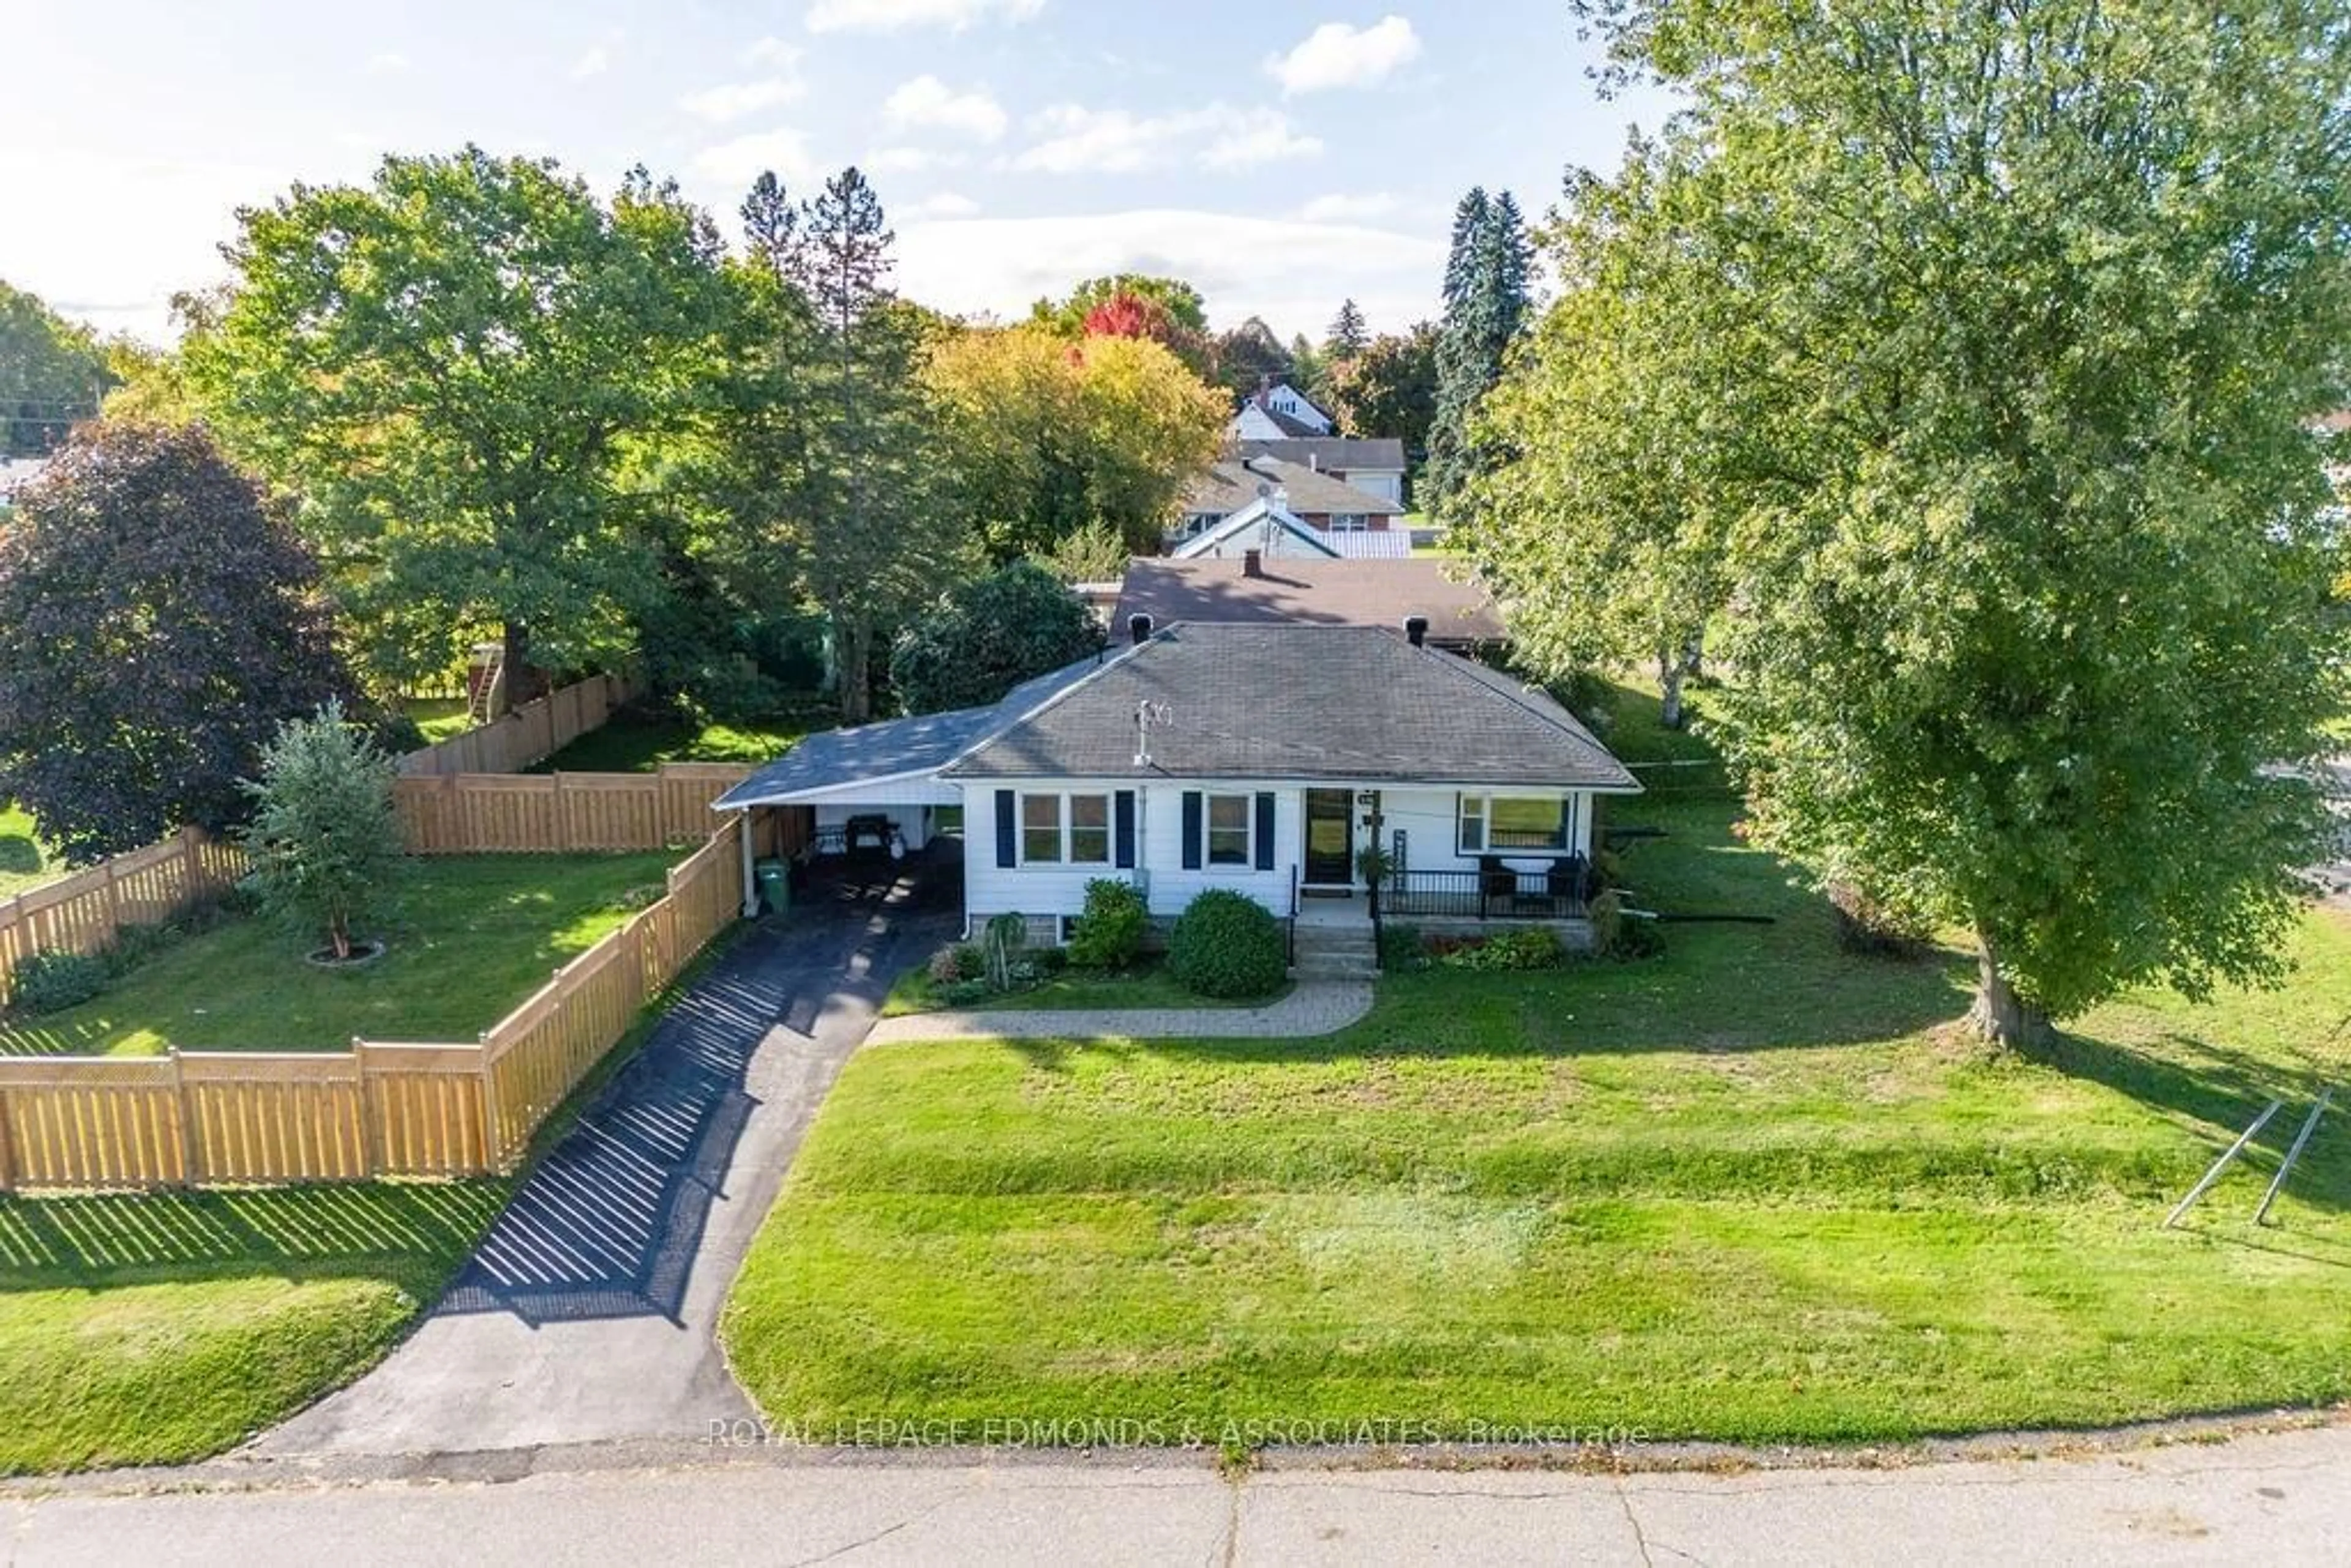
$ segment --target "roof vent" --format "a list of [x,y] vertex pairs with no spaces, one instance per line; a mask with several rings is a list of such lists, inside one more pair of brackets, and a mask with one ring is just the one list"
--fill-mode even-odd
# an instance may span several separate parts
[[1403,627],[1410,644],[1416,648],[1425,646],[1429,622],[1426,616],[1416,614],[1405,617]]
[[1257,549],[1245,549],[1242,558],[1242,575],[1250,578],[1263,577],[1262,551]]
[[1138,612],[1129,616],[1128,627],[1132,642],[1138,645],[1147,641],[1152,635],[1155,622],[1150,614]]

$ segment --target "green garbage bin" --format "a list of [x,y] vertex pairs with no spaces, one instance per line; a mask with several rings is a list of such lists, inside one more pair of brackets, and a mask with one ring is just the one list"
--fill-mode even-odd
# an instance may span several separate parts
[[784,861],[774,859],[766,859],[758,862],[755,870],[757,885],[761,898],[770,912],[779,914],[789,911],[790,904],[790,887],[789,868]]

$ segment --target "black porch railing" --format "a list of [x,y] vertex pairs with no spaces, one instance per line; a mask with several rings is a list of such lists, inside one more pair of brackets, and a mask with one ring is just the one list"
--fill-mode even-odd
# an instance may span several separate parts
[[1380,890],[1380,913],[1391,919],[1459,918],[1484,920],[1531,919],[1581,919],[1587,915],[1588,864],[1579,856],[1554,862],[1550,867],[1528,870],[1489,862],[1477,870],[1401,871],[1392,873]]

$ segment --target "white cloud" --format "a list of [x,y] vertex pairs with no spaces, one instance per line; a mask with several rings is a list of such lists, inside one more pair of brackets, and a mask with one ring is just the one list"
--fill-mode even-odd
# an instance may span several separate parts
[[938,129],[993,142],[1001,138],[1008,125],[1008,114],[983,88],[958,94],[935,75],[925,74],[901,84],[883,103],[884,117],[892,126],[913,129]]
[[719,84],[680,99],[679,107],[688,113],[713,123],[724,123],[799,99],[804,85],[795,79],[775,77],[740,82]]
[[1205,293],[1212,322],[1228,326],[1256,313],[1285,338],[1297,330],[1318,336],[1341,298],[1354,297],[1379,329],[1399,329],[1433,312],[1446,254],[1442,233],[1407,234],[1373,227],[1239,216],[1207,211],[1155,209],[1060,217],[910,221],[899,226],[899,285],[909,297],[955,313],[1017,318],[1036,298],[1062,294],[1082,278],[1130,270],[1186,277]]
[[1094,110],[1073,104],[1053,106],[1030,120],[1040,138],[1011,160],[1015,170],[1053,173],[1124,172],[1175,162],[1188,155],[1207,168],[1228,169],[1288,158],[1317,155],[1323,150],[1321,140],[1297,132],[1285,116],[1270,109],[1239,110],[1218,102],[1198,110],[1155,117],[1141,117],[1123,110]]
[[951,220],[973,217],[981,210],[978,203],[957,193],[942,192],[911,204],[902,210],[901,216],[909,221]]
[[1348,23],[1324,23],[1286,54],[1269,57],[1265,69],[1280,82],[1285,95],[1298,95],[1341,88],[1358,88],[1374,85],[1419,56],[1423,46],[1408,19],[1392,14],[1370,27],[1359,28]]
[[411,63],[406,55],[394,51],[382,51],[371,56],[366,64],[366,72],[371,75],[391,75],[405,71]]
[[781,127],[772,131],[748,134],[703,149],[692,160],[691,170],[697,178],[739,190],[747,186],[760,172],[773,171],[789,184],[807,184],[818,177],[817,166],[800,132]]
[[743,57],[745,63],[755,66],[771,67],[788,70],[796,69],[804,52],[797,46],[774,36],[767,36],[757,40],[745,50]]
[[856,32],[892,32],[920,26],[944,26],[958,32],[992,16],[1014,23],[1028,20],[1042,11],[1044,0],[817,0],[809,12],[805,23],[811,33]]
[[600,44],[590,47],[579,57],[570,68],[569,74],[573,80],[586,80],[601,75],[608,71],[611,64],[611,53],[606,46]]
[[1313,198],[1299,208],[1296,215],[1301,221],[1313,223],[1351,222],[1390,215],[1403,205],[1397,197],[1384,192],[1363,194],[1331,193]]

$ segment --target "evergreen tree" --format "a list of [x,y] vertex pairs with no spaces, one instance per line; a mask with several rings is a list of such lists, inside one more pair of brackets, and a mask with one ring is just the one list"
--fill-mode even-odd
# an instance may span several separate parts
[[744,206],[754,246],[775,235],[775,261],[812,329],[814,349],[791,393],[802,413],[796,455],[789,461],[765,530],[782,550],[799,593],[825,612],[831,624],[841,719],[852,725],[870,718],[873,651],[902,614],[936,591],[941,577],[953,575],[961,529],[937,506],[936,429],[920,372],[925,355],[924,318],[899,299],[890,285],[892,234],[879,197],[853,166],[836,176],[789,223],[782,218],[781,188],[764,177]]
[[1358,358],[1369,344],[1370,337],[1367,322],[1360,308],[1353,298],[1344,299],[1330,327],[1323,349],[1325,361],[1332,366]]
[[1445,314],[1437,342],[1437,402],[1429,434],[1425,496],[1429,508],[1441,514],[1453,505],[1464,486],[1495,455],[1479,452],[1469,433],[1470,416],[1479,399],[1499,381],[1507,350],[1523,326],[1529,308],[1532,262],[1531,243],[1516,201],[1507,191],[1491,197],[1475,187],[1458,205],[1445,280]]

